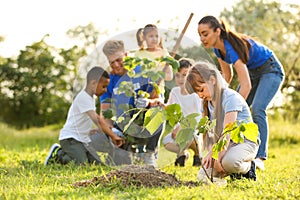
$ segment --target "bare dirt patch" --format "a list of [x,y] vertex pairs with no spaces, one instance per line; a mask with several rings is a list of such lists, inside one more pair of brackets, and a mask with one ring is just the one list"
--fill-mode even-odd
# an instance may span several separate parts
[[73,186],[78,187],[96,186],[100,184],[103,186],[120,185],[124,187],[134,186],[139,187],[152,187],[181,186],[185,186],[194,187],[199,185],[199,182],[187,181],[181,181],[171,174],[166,173],[151,166],[129,165],[116,170],[114,170],[105,175],[99,177],[95,177],[90,180],[80,181],[73,184]]

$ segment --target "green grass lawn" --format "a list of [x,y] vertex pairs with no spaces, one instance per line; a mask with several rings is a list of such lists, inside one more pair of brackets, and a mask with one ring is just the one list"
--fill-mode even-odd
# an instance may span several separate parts
[[[74,166],[70,165],[64,166],[57,165],[51,166],[44,166],[43,163],[45,158],[52,143],[57,142],[59,130],[59,126],[51,126],[20,131],[13,129],[0,122],[0,174],[1,178],[0,199],[235,199],[300,199],[300,124],[292,124],[287,122],[270,120],[270,127],[269,158],[265,163],[267,171],[257,171],[258,181],[241,180],[235,181],[228,180],[228,184],[222,187],[214,185],[202,185],[195,187],[191,187],[183,186],[179,187],[157,188],[134,188],[136,187],[125,188],[118,184],[107,187],[99,186],[93,186],[76,188],[71,185],[78,181],[91,179],[96,176],[104,175],[113,169],[107,167],[95,166]],[[173,166],[175,155],[167,154],[165,150],[161,148],[159,164],[161,169],[170,174],[174,174],[179,179],[185,181],[195,181],[199,167],[191,167],[192,159],[189,159],[187,166],[182,168]]]

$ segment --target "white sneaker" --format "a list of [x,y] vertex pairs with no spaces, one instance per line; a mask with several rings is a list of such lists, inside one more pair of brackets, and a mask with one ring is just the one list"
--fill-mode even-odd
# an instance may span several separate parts
[[157,164],[155,156],[155,155],[154,151],[153,153],[149,152],[151,153],[145,153],[143,154],[144,164],[149,165],[150,165],[156,168],[158,167]]
[[254,160],[256,167],[257,168],[263,171],[265,170],[264,161],[259,158],[257,158]]
[[58,149],[61,149],[60,145],[56,143],[52,145],[48,154],[44,162],[44,164],[45,166],[49,164],[51,161],[56,159],[58,151],[60,150]]

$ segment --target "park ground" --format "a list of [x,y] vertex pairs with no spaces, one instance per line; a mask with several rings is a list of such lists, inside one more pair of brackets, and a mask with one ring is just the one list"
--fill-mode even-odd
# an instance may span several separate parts
[[[270,128],[269,157],[265,163],[266,171],[257,171],[258,180],[256,182],[243,179],[232,181],[227,178],[227,185],[223,186],[200,184],[196,186],[187,186],[155,187],[149,188],[147,187],[125,186],[117,182],[106,186],[98,185],[90,185],[86,187],[74,187],[73,184],[79,181],[90,180],[96,177],[105,175],[117,169],[98,166],[76,166],[72,165],[62,166],[58,165],[44,166],[43,163],[46,156],[52,143],[57,142],[57,139],[61,125],[49,126],[41,128],[33,128],[25,130],[17,130],[6,125],[0,122],[0,180],[1,184],[0,193],[0,199],[117,199],[300,199],[300,132],[300,124],[279,120],[274,120],[270,119]],[[174,176],[183,181],[195,181],[199,167],[192,167],[192,159],[189,159],[185,167],[174,167],[173,161],[174,155],[169,155],[161,146],[159,160],[160,170]]]

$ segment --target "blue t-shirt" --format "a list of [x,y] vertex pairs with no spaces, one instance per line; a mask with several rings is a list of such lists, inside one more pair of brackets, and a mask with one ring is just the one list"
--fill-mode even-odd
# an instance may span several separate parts
[[[255,41],[251,39],[248,39],[249,43],[251,44],[251,48],[249,50],[249,60],[247,64],[247,68],[250,69],[254,69],[259,67],[265,63],[273,54],[273,52],[267,47],[262,44]],[[214,48],[214,52],[218,58],[220,58],[229,64],[235,64],[235,63],[239,58],[238,54],[237,53],[229,42],[228,40],[224,39],[224,45],[226,52],[225,58],[221,56],[221,55],[218,49]]]
[[[237,92],[236,91],[229,88],[225,88],[223,94],[222,101],[222,105],[225,114],[229,112],[237,112],[237,119],[235,120],[246,122],[252,122],[251,112],[250,111],[249,107],[243,97]],[[209,102],[208,106],[209,108],[210,116],[213,116],[214,108],[210,102]]]
[[[246,123],[253,122],[253,121],[249,107],[243,97],[237,92],[236,91],[229,88],[225,88],[223,93],[222,100],[222,106],[224,110],[224,114],[231,112],[237,112],[237,119],[235,119],[239,122],[244,122]],[[213,113],[214,115],[214,108],[211,103],[210,101],[208,104],[208,107],[209,111],[211,118],[210,116],[210,120],[213,120],[214,118]],[[257,136],[258,143],[260,143],[259,135]]]
[[[111,74],[110,75],[110,82],[107,88],[107,92],[102,95],[101,94],[100,101],[102,103],[111,103],[111,106],[116,113],[117,117],[121,115],[126,111],[131,108],[135,108],[135,100],[133,95],[129,96],[124,93],[120,93],[119,88],[123,81],[124,82],[131,82],[133,85],[136,96],[138,96],[138,91],[140,90],[145,91],[149,93],[153,90],[153,87],[149,78],[145,78],[141,76],[137,77],[131,78],[126,74],[122,76]],[[134,70],[136,74],[140,73],[141,71],[141,67],[137,66]],[[125,84],[129,85],[128,83]]]

